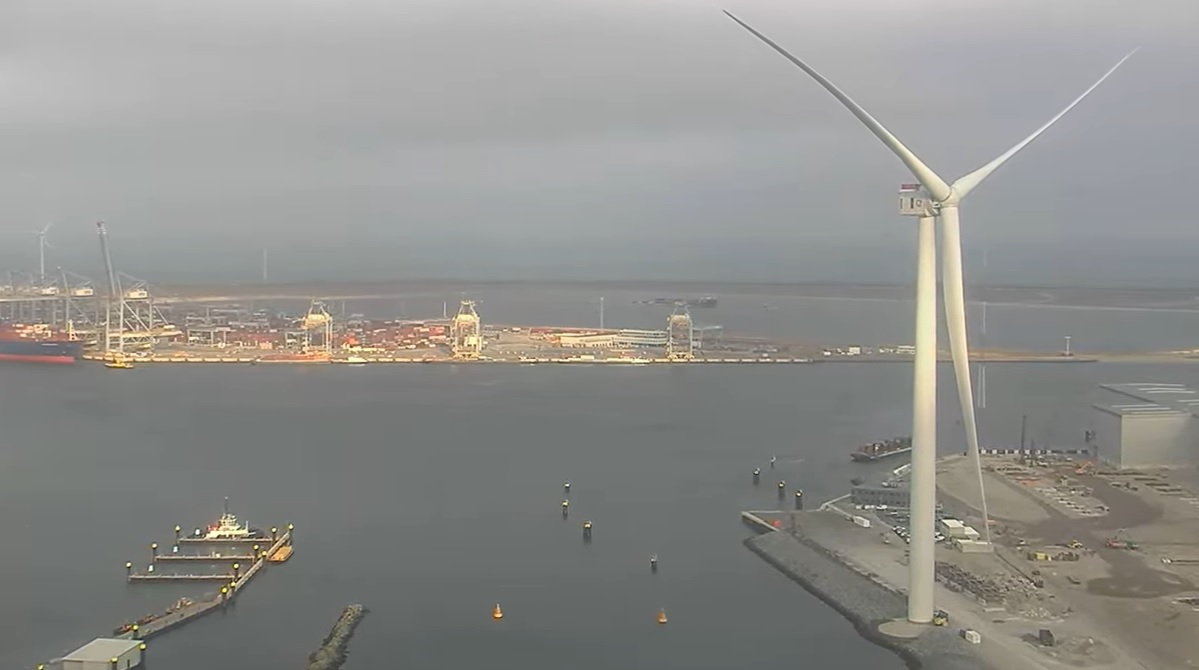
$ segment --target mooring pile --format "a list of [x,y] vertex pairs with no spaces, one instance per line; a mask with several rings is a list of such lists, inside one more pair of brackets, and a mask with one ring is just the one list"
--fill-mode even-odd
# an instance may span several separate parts
[[337,670],[346,662],[347,648],[356,628],[368,611],[362,605],[354,604],[345,608],[325,639],[321,647],[310,655],[308,670]]

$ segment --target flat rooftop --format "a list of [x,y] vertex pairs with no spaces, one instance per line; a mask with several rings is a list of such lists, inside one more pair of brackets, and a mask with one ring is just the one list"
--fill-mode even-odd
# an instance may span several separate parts
[[107,638],[97,638],[80,648],[63,657],[63,661],[81,661],[98,662],[107,664],[112,658],[120,656],[140,646],[140,641],[134,640]]
[[1104,384],[1101,388],[1141,402],[1134,403],[1096,404],[1095,408],[1120,416],[1199,416],[1199,392],[1183,384],[1142,382],[1136,383]]

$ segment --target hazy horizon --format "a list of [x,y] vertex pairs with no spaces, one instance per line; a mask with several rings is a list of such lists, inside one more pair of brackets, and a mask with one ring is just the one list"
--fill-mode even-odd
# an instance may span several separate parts
[[1199,287],[1194,210],[1177,186],[1199,145],[1193,114],[1199,100],[1198,44],[1199,4],[1185,0],[1151,0],[1134,11],[1112,0],[988,0],[968,6],[947,0],[850,0],[830,6],[800,7],[774,0],[730,0],[721,6],[669,0],[537,0],[324,4],[216,1],[164,10],[147,0],[18,2],[0,9],[0,271],[37,269],[36,230],[53,221],[46,265],[101,277],[94,221],[107,220],[117,269],[158,283],[259,279],[261,248],[269,248],[271,280],[431,278],[572,280],[615,279],[910,282],[914,225],[896,215],[894,188],[910,179],[902,165],[817,85],[720,14],[724,6],[810,62],[843,87],[945,177],[953,178],[989,160],[1052,116],[1133,46],[1142,50],[1088,99],[969,198],[963,208],[967,277],[990,283]]

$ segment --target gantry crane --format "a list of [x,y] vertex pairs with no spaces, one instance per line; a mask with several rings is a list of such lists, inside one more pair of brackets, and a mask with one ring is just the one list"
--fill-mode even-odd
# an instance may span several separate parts
[[458,313],[451,322],[451,353],[454,358],[468,360],[476,360],[480,358],[483,344],[481,329],[481,320],[475,308],[476,302],[462,299]]
[[666,358],[673,361],[689,361],[693,359],[695,346],[694,337],[694,325],[686,303],[681,301],[675,304],[674,310],[668,318],[667,327],[667,333]]
[[[106,303],[104,352],[114,351],[112,339],[116,338],[116,351],[123,354],[127,343],[142,349],[152,348],[156,337],[170,337],[180,334],[178,328],[166,322],[157,311],[153,304],[148,286],[145,282],[116,271],[112,261],[105,223],[100,221],[97,226],[107,276],[108,292]],[[115,307],[117,318],[117,330],[113,331],[112,316]],[[131,288],[123,289],[122,276],[129,282]]]
[[[313,299],[308,312],[305,316],[301,325],[304,332],[304,343],[303,348],[304,352],[327,356],[332,353],[333,333],[333,319],[324,302]],[[320,342],[319,347],[314,347],[313,334],[320,332]]]
[[[118,278],[113,265],[109,248],[105,223],[101,221],[96,223],[103,258],[105,266],[108,289],[105,301],[105,312],[103,350],[106,356],[114,353],[124,353],[124,321],[123,296],[120,287]],[[113,300],[119,300],[118,313],[118,329],[116,333],[116,347],[113,346],[112,317]]]

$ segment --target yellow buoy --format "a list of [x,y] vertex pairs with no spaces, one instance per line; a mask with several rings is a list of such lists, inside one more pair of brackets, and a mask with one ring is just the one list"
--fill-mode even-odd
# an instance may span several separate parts
[[501,608],[498,602],[493,609],[492,614],[492,618],[495,620],[501,620],[504,615]]
[[666,624],[668,621],[667,616],[664,609],[661,609],[657,616],[657,623],[662,624]]

